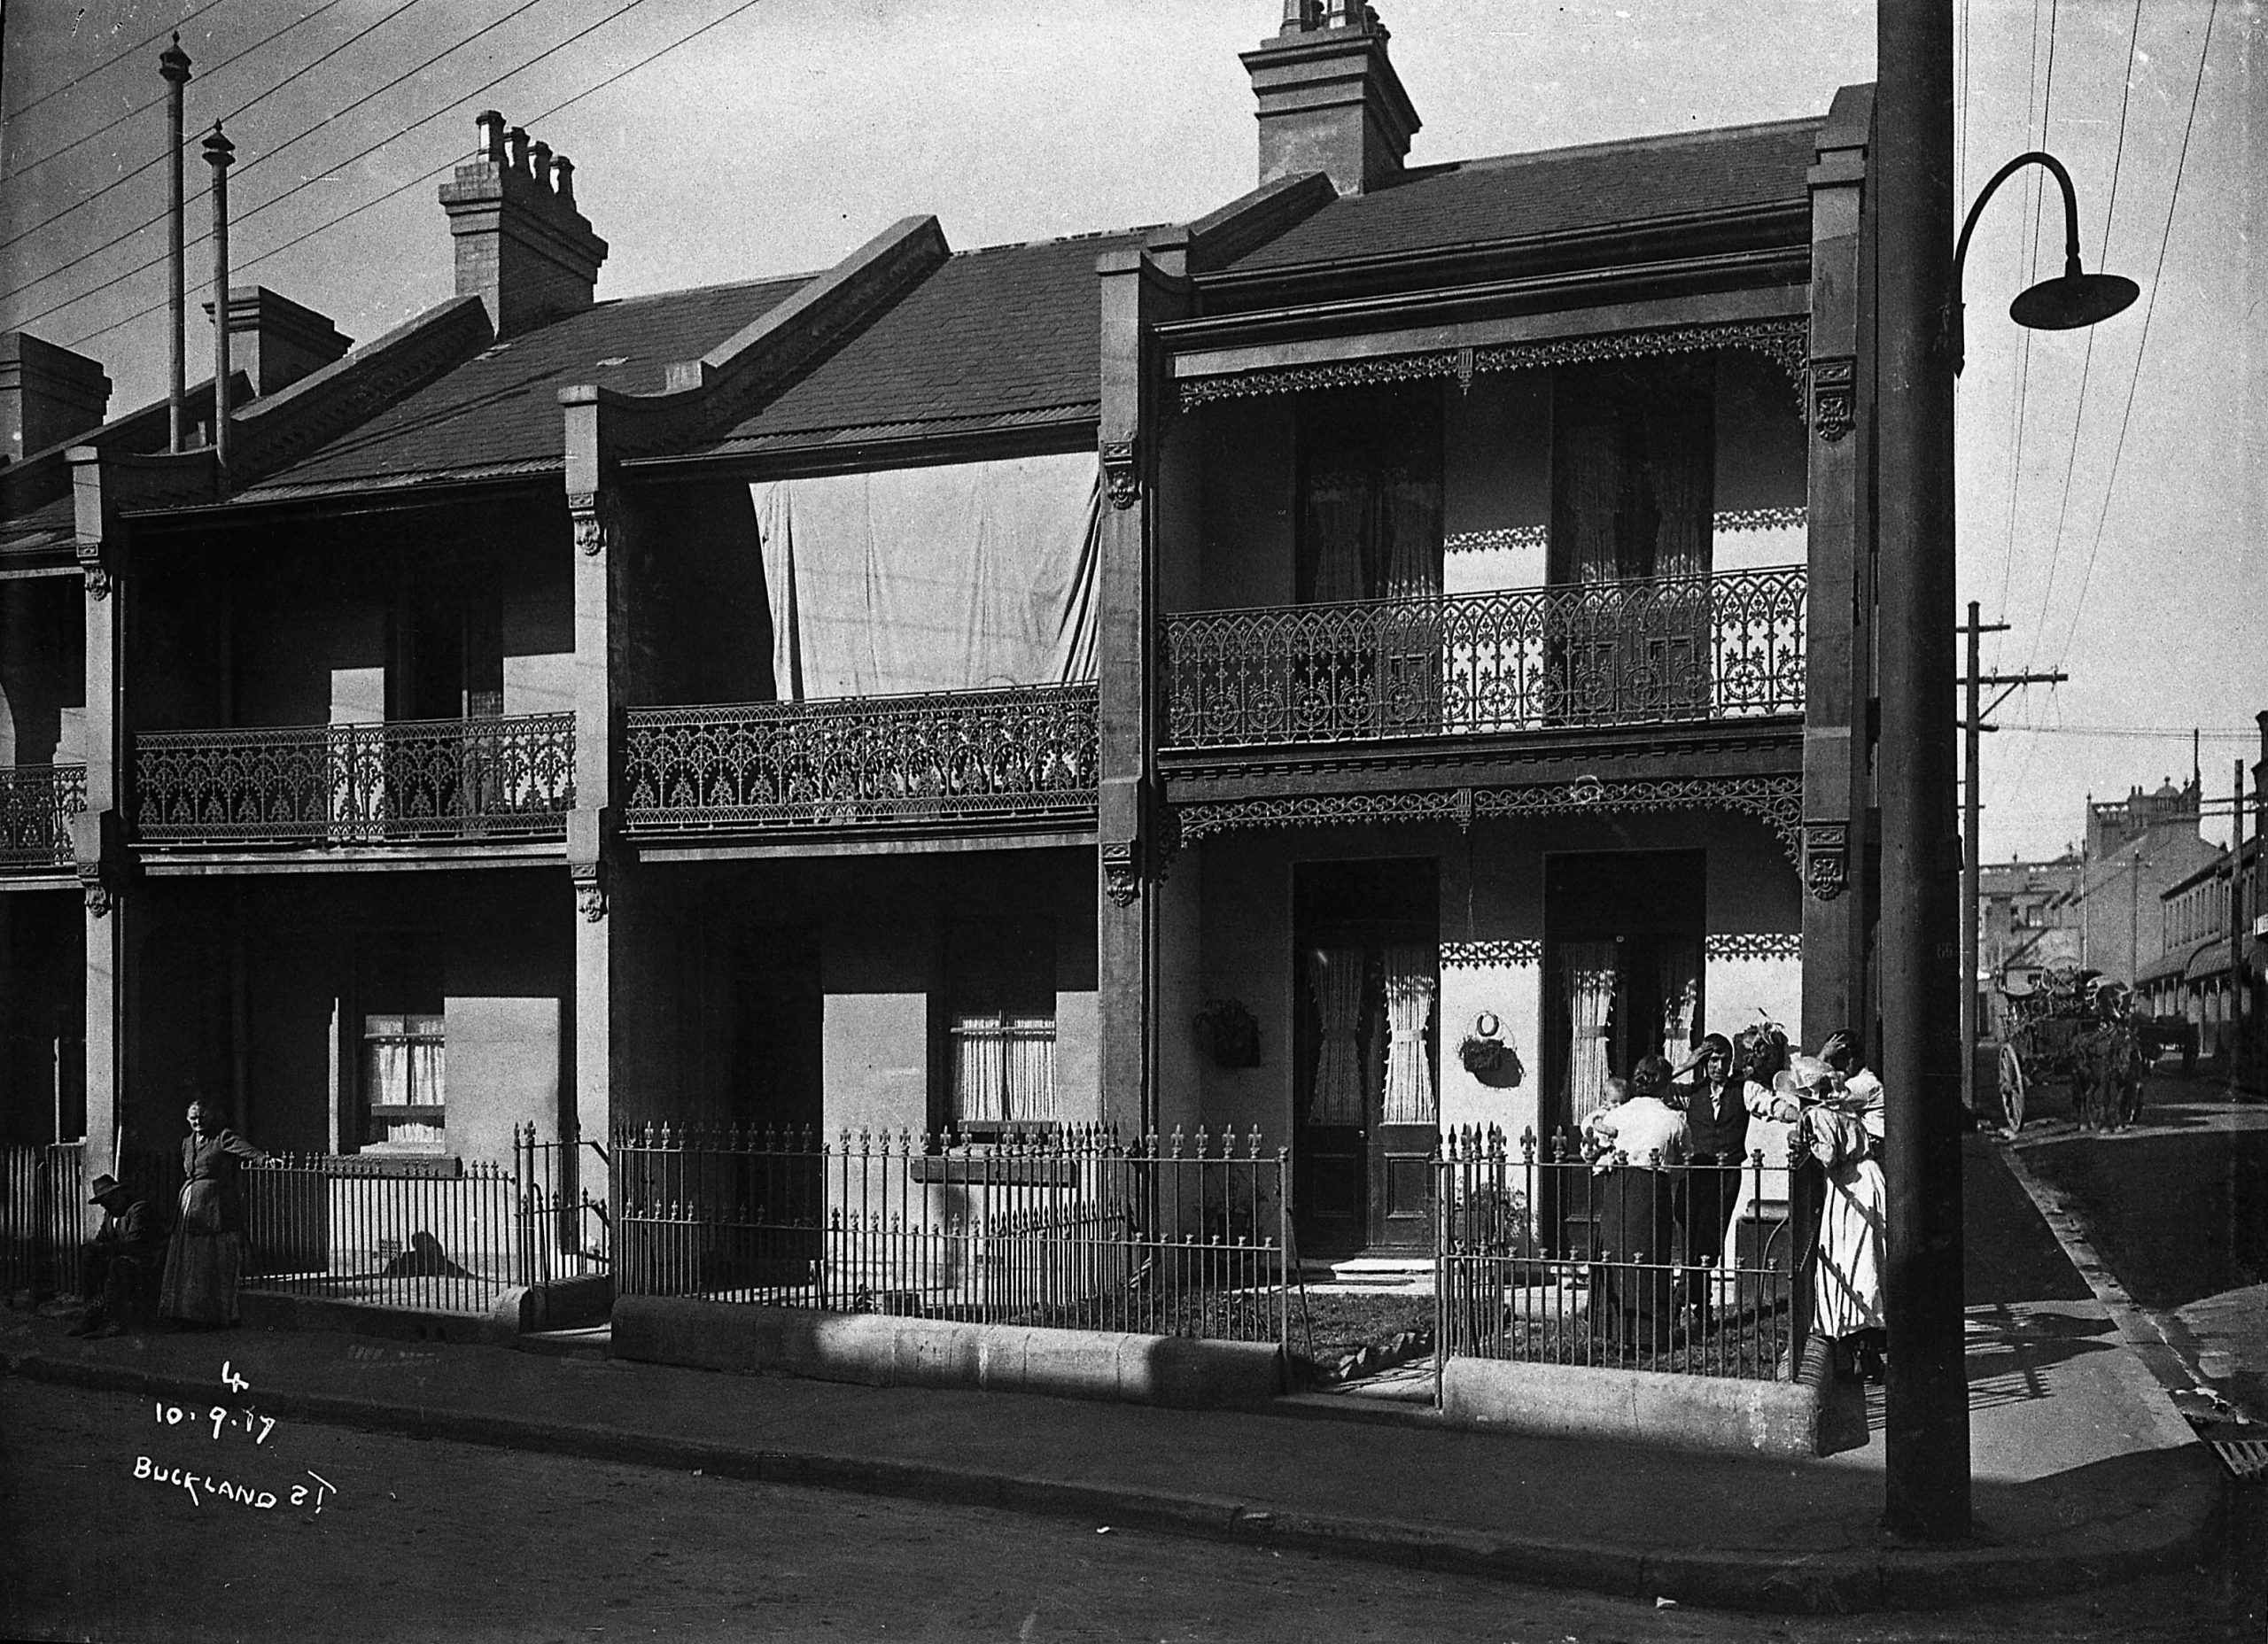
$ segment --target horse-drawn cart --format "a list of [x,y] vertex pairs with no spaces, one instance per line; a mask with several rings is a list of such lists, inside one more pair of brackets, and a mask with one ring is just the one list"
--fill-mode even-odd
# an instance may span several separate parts
[[2091,1074],[2086,1049],[2097,1022],[2094,1003],[2098,971],[2063,965],[2024,975],[2010,974],[2001,982],[2008,1027],[1998,1052],[1998,1084],[2007,1127],[2012,1134],[2023,1128],[2031,1088],[2043,1080],[2070,1080],[2075,1113],[2080,1109],[2080,1087]]

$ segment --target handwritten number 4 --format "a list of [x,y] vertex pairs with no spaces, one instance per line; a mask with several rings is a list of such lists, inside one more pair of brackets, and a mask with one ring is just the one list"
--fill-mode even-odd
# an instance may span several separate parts
[[249,1384],[247,1380],[232,1373],[231,1361],[224,1361],[221,1378],[222,1384],[232,1392],[240,1392],[248,1389]]

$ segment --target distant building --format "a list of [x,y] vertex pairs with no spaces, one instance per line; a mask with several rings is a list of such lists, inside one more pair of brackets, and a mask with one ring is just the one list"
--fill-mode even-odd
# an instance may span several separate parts
[[2002,1031],[2003,985],[2012,974],[2021,978],[2037,971],[2078,963],[2079,931],[2070,897],[2081,882],[2084,862],[2075,850],[2053,859],[1982,865],[1979,875],[1979,967],[1985,993],[1988,1035],[1998,1038]]
[[2162,894],[2211,863],[2219,852],[2199,834],[2202,783],[2194,775],[2188,786],[2177,788],[2169,779],[2153,794],[2134,787],[2124,801],[2088,803],[2082,869],[2078,884],[2065,894],[2055,912],[2055,923],[2077,929],[2078,944],[2075,962],[2131,987],[2158,950],[2161,934],[2156,909]]

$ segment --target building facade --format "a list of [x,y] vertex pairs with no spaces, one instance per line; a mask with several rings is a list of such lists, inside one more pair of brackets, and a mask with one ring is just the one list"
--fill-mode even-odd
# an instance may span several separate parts
[[1846,1024],[1871,1037],[1867,88],[1845,89],[1819,118],[1419,168],[1404,165],[1418,118],[1372,12],[1303,5],[1245,59],[1259,102],[1256,189],[1187,225],[957,252],[933,218],[899,222],[819,274],[598,302],[605,245],[576,205],[571,166],[495,114],[443,191],[458,295],[360,350],[272,292],[233,292],[224,321],[254,351],[216,451],[166,452],[162,411],[91,423],[80,361],[69,430],[23,411],[27,456],[0,473],[0,1005],[9,1027],[0,1108],[12,1139],[84,1136],[97,1159],[170,1145],[187,1089],[218,1098],[256,1144],[402,1168],[649,1122],[992,1136],[1020,1127],[1257,1132],[1293,1158],[1292,1214],[1303,1252],[1413,1250],[1431,1238],[1425,1162],[1446,1128],[1565,1132],[1637,1059],[1768,1018],[1808,1043]]

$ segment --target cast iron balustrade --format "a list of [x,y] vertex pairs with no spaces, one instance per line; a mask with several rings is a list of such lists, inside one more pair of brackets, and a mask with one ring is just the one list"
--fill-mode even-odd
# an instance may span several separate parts
[[1194,748],[1500,733],[1557,727],[1637,725],[1801,714],[1804,706],[1807,572],[1793,567],[1677,578],[1167,615],[1161,624],[1167,748]]
[[0,766],[0,867],[50,867],[73,861],[71,818],[86,810],[86,772],[82,764]]
[[151,844],[341,844],[562,837],[573,800],[574,718],[569,712],[542,715],[289,727],[150,733],[135,737],[136,836]]
[[1096,805],[1098,690],[1087,684],[873,697],[633,710],[628,716],[625,826],[656,832],[834,828],[951,822],[982,825],[1049,822],[1091,826]]

